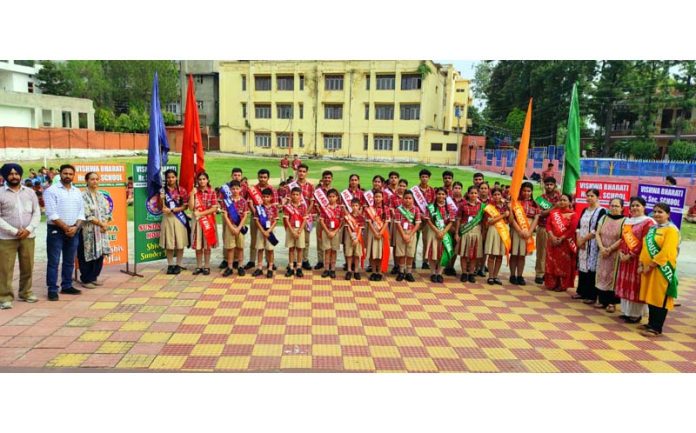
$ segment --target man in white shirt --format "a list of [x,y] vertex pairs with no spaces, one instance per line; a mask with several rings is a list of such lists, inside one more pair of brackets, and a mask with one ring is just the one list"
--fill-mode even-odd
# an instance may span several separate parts
[[40,222],[41,212],[36,194],[33,190],[22,185],[21,178],[24,171],[20,165],[13,163],[3,164],[0,169],[0,173],[5,180],[4,186],[0,187],[0,310],[12,308],[14,297],[12,286],[15,259],[19,257],[20,278],[19,283],[19,299],[29,303],[37,302],[37,298],[32,292],[32,278],[34,261],[35,231]]
[[77,295],[82,292],[72,286],[72,277],[80,232],[80,227],[85,218],[84,211],[84,203],[81,192],[78,188],[72,185],[75,174],[75,169],[72,165],[66,164],[59,167],[60,183],[52,185],[44,193],[45,208],[48,226],[47,235],[47,262],[46,278],[48,289],[48,301],[59,301],[57,281],[58,275],[58,266],[62,254],[61,293]]

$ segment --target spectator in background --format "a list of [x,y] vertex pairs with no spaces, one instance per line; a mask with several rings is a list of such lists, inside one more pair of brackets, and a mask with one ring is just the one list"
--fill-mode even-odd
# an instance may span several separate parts
[[290,162],[287,155],[283,155],[283,157],[280,162],[280,173],[281,171],[280,180],[284,182],[287,178],[287,170],[290,166]]
[[299,168],[299,167],[302,163],[297,154],[294,154],[294,158],[292,164],[293,169],[294,173],[294,177],[297,178],[297,172]]
[[686,216],[685,215],[685,220],[690,223],[696,223],[696,201],[695,201],[693,206],[690,207]]
[[29,174],[28,178],[33,180],[34,179],[38,176],[37,175],[34,169],[30,167]]
[[41,210],[43,211],[45,206],[44,207],[43,190],[40,180],[37,178],[38,179],[34,179],[32,188],[34,191],[37,197]]
[[126,195],[126,199],[128,207],[133,205],[134,197],[134,186],[133,177],[129,175],[126,189],[127,187]]
[[669,175],[671,176],[666,176],[665,180],[665,184],[671,186],[675,186],[677,185],[677,181],[676,180],[673,176]]
[[5,181],[3,177],[3,176],[0,175],[0,187],[3,187],[5,183]]
[[555,172],[554,165],[553,163],[549,163],[546,170],[542,171],[541,178],[542,180],[551,177],[555,177]]

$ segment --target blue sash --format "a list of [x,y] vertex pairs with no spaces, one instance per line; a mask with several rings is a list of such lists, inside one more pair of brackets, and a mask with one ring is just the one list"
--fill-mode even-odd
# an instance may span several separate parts
[[[188,239],[188,243],[187,247],[190,247],[191,229],[188,216],[182,211],[177,212],[173,212],[174,216],[184,225],[186,229],[188,234],[187,239]],[[165,195],[167,203],[166,204],[169,209],[173,209],[177,207],[177,202],[174,200],[169,192],[168,188],[165,187]]]
[[[259,215],[259,221],[265,231],[267,228],[268,217],[264,208],[263,205],[256,206],[258,217]],[[274,246],[278,245],[278,241],[273,232],[271,232],[268,238],[269,242]]]
[[[227,210],[229,216],[231,220],[235,225],[239,225],[241,218],[231,197],[231,192],[228,185],[224,184],[221,189],[223,196],[223,202]],[[247,226],[242,226],[239,232],[244,236],[248,230]]]

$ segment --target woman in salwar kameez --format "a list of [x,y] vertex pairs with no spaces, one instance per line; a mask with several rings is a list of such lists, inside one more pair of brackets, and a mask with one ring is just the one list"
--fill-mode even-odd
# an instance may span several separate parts
[[597,229],[596,243],[599,249],[599,254],[596,271],[596,286],[598,293],[598,302],[594,307],[601,308],[605,308],[607,312],[611,313],[615,312],[615,305],[621,301],[616,296],[614,291],[619,265],[619,257],[618,252],[621,242],[621,231],[625,218],[623,214],[623,207],[624,203],[621,198],[615,198],[610,201],[609,213],[600,220]]
[[104,195],[99,190],[99,174],[90,171],[85,177],[88,188],[82,192],[84,202],[85,220],[81,227],[78,243],[78,257],[81,285],[86,288],[93,289],[103,284],[98,279],[102,270],[104,258],[112,253],[107,232],[108,224],[112,218],[112,213],[109,203]]

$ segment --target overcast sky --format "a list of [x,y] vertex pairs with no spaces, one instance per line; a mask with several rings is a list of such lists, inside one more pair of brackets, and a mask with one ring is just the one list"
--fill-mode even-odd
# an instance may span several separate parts
[[474,70],[475,64],[479,61],[475,60],[443,60],[437,62],[453,64],[458,71],[460,72],[463,77],[470,80],[474,78]]

